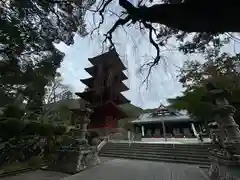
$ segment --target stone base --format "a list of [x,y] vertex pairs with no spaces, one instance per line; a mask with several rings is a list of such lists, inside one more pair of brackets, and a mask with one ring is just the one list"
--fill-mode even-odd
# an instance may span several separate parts
[[209,176],[211,180],[240,180],[240,175],[239,166],[228,166],[221,164],[216,163],[212,163],[212,165],[210,167],[209,172]]
[[48,170],[49,169],[56,171],[61,172],[72,174],[73,174],[77,173],[87,168],[95,166],[99,164],[100,164],[100,160],[96,151],[95,148],[89,147],[84,147],[86,148],[78,149],[74,148],[76,149],[71,148],[58,150],[57,153],[58,153],[56,161],[52,164],[48,166]]
[[209,176],[211,180],[240,180],[240,170],[239,172],[240,165],[238,156],[235,156],[228,153],[224,149],[212,151],[212,158],[211,156],[212,161],[211,165],[208,172],[209,172]]
[[240,154],[240,143],[237,139],[236,141],[230,141],[224,142],[224,146],[226,150],[232,154]]

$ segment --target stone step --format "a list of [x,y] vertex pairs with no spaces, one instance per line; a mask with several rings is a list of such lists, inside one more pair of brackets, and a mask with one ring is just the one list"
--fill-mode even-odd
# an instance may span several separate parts
[[[203,150],[209,150],[207,149],[214,147],[212,146],[195,146],[197,145],[189,146],[182,146],[172,145],[166,146],[162,145],[146,144],[142,144],[132,143],[130,146],[131,147],[137,147],[141,148],[145,147],[150,148],[168,148],[185,149],[189,149],[200,150],[198,149]],[[129,147],[129,145],[128,143],[109,143],[105,146],[120,147]]]
[[156,148],[146,147],[142,148],[136,147],[122,147],[106,146],[104,147],[103,147],[102,151],[113,150],[133,150],[131,151],[138,150],[144,151],[146,152],[150,151],[159,152],[175,152],[190,153],[207,154],[209,154],[209,151],[207,150],[192,150],[186,149],[170,148]]
[[212,147],[208,146],[204,146],[192,147],[176,146],[172,145],[174,146],[159,146],[145,145],[129,144],[119,145],[121,144],[109,144],[108,142],[107,146],[120,147],[130,147],[128,146],[133,147],[142,147],[157,148],[163,148],[161,149],[167,148],[171,148],[186,149],[197,149],[195,150],[200,149],[208,149]]
[[183,152],[185,153],[180,152],[176,152],[156,151],[158,152],[154,151],[142,151],[138,149],[131,151],[133,150],[128,150],[120,149],[122,150],[117,149],[111,150],[113,149],[108,149],[106,150],[102,150],[101,153],[124,153],[122,152],[129,153],[143,153],[160,155],[164,155],[168,156],[169,155],[174,156],[191,157],[208,158],[210,154],[209,153],[207,154],[200,154],[193,152]]
[[103,148],[100,153],[100,156],[115,157],[120,158],[137,159],[155,161],[171,162],[178,163],[182,163],[202,165],[208,165],[210,164],[210,160],[209,158],[210,154],[208,150],[213,146],[211,145],[193,145],[165,144],[152,144],[134,143],[130,145],[129,143],[107,143]]
[[[178,147],[188,147],[192,148],[205,147],[212,147],[216,145],[210,144],[166,144],[150,143],[146,143],[132,142],[132,145],[145,146],[154,146],[169,147],[175,146]],[[115,142],[108,142],[108,144],[118,145],[122,146],[127,145],[130,143],[126,142],[121,143]]]
[[104,152],[106,153],[101,153],[102,155],[106,154],[117,155],[122,155],[133,156],[137,156],[154,157],[158,158],[175,159],[184,159],[198,161],[205,162],[205,161],[209,162],[211,160],[207,158],[209,157],[202,158],[204,157],[198,157],[182,156],[177,156],[173,154],[164,155],[160,154],[151,154],[143,152],[134,153],[122,152]]
[[172,163],[177,163],[192,164],[205,166],[209,166],[210,164],[210,162],[204,162],[191,160],[185,159],[180,160],[176,159],[163,158],[157,157],[150,157],[142,156],[130,155],[132,156],[127,155],[113,154],[114,155],[110,154],[104,154],[100,156],[107,157],[123,158],[128,159],[136,159],[141,160],[156,161]]

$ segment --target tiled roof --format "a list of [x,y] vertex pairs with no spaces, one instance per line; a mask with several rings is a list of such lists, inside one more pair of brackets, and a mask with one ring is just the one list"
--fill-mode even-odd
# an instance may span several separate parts
[[150,113],[145,113],[139,116],[139,118],[131,122],[137,124],[146,123],[150,123],[163,122],[161,121],[168,122],[194,122],[194,120],[187,115],[184,115],[174,109],[165,106],[161,104],[158,108],[154,109],[154,111]]
[[153,117],[149,116],[152,114],[147,113],[149,114],[144,114],[140,116],[137,120],[132,121],[132,123],[137,124],[146,123],[150,123],[163,122],[161,121],[168,122],[192,122],[190,121],[194,122],[194,120],[188,116],[184,115],[174,116],[165,116]]

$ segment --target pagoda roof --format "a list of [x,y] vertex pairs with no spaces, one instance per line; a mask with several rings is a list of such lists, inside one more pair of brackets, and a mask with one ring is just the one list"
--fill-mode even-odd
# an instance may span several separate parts
[[[95,67],[97,66],[90,66],[92,67],[84,68],[91,76],[96,76],[95,71]],[[121,71],[121,79],[124,80],[128,79],[128,77],[124,74],[125,73]]]
[[124,65],[119,57],[119,56],[115,49],[113,49],[107,52],[92,58],[87,59],[94,65],[105,64],[109,65],[114,64],[118,65],[122,70],[126,70],[126,69],[125,65]]
[[92,114],[92,118],[96,117],[98,118],[104,116],[114,116],[118,119],[120,119],[128,117],[124,111],[118,106],[112,102],[110,101],[109,101],[105,103],[100,105],[101,106],[97,105],[91,107],[94,109],[94,113]]
[[[100,95],[96,94],[96,91],[91,89],[80,93],[79,92],[75,93],[76,95],[80,97],[86,101],[91,102],[89,103],[94,103],[104,101],[108,101],[107,97],[104,97],[104,95],[101,97]],[[116,105],[125,104],[125,103],[129,103],[130,101],[119,92],[117,98],[114,100],[113,101]]]
[[[83,79],[79,80],[88,87],[91,88],[93,88],[94,78],[90,77],[92,78]],[[129,88],[122,82],[120,82],[118,87],[114,87],[120,92],[129,90]]]

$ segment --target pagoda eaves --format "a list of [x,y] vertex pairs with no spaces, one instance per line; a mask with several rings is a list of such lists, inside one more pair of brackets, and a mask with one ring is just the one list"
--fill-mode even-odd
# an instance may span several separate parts
[[[92,76],[96,76],[95,71],[95,66],[90,66],[92,67],[84,68],[86,71],[87,72]],[[121,80],[125,80],[128,79],[126,75],[121,71],[120,77],[121,75]]]
[[[91,90],[86,91],[79,93],[81,92],[74,93],[78,96],[92,104],[100,104],[100,102],[103,102],[109,100],[108,96],[103,95],[101,96],[97,94],[96,93],[95,91],[90,89]],[[117,105],[128,103],[130,103],[130,101],[124,96],[120,93],[118,93],[118,95],[115,99],[111,100]]]
[[95,65],[104,64],[112,65],[111,64],[119,65],[118,66],[121,70],[125,70],[127,69],[124,64],[123,64],[121,59],[120,59],[118,54],[115,49],[113,49],[109,51],[98,56],[91,58],[87,59],[91,62],[91,64]]
[[[89,78],[85,79],[81,79],[80,81],[84,84],[89,88],[93,88],[94,80],[94,78]],[[117,85],[119,87],[115,87],[118,91],[119,92],[126,91],[130,89],[122,82]]]

